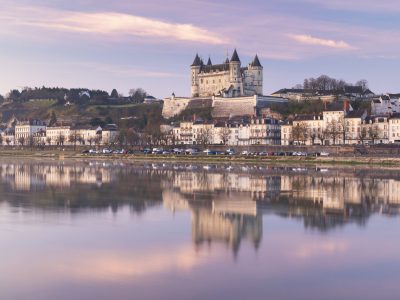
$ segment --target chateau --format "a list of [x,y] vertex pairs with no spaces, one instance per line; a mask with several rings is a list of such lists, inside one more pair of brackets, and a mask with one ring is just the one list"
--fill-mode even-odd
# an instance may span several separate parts
[[283,97],[267,96],[263,96],[263,68],[257,55],[254,58],[246,67],[242,67],[238,53],[235,49],[230,60],[227,58],[225,62],[221,64],[212,64],[210,57],[206,65],[197,53],[191,67],[191,97],[178,97],[174,94],[170,97],[164,98],[162,116],[167,119],[175,116],[188,109],[208,108],[212,108],[212,117],[216,119],[225,118],[231,118],[237,116],[258,117],[263,109],[272,105],[277,105],[285,104],[289,101]]
[[235,48],[235,50],[230,60],[227,58],[225,62],[221,64],[212,64],[210,57],[206,65],[205,65],[202,59],[201,60],[197,53],[191,68],[191,89],[192,97],[208,97],[212,96],[231,97],[262,95],[263,93],[263,68],[256,54],[255,59],[246,67],[241,67],[241,62]]

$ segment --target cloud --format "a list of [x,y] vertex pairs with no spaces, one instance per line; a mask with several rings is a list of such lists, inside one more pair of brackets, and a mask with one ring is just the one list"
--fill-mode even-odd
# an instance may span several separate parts
[[156,39],[166,41],[170,40],[191,42],[220,45],[228,43],[228,40],[205,28],[196,26],[192,24],[176,23],[122,13],[110,12],[81,12],[69,11],[40,7],[18,7],[5,10],[3,8],[0,13],[0,23],[10,23],[19,26],[43,28],[49,30],[91,34],[96,34],[116,36],[132,36]]
[[341,40],[342,41],[336,41],[334,40],[317,38],[310,35],[294,35],[290,34],[289,37],[298,42],[303,44],[321,46],[332,48],[341,49],[354,49],[349,44]]

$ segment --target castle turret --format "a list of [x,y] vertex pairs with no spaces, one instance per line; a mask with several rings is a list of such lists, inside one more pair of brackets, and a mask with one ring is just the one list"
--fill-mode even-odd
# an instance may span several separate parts
[[196,56],[191,66],[191,78],[192,76],[191,85],[191,91],[192,97],[198,97],[199,95],[199,75],[202,63],[202,62],[197,53]]
[[232,94],[240,95],[244,94],[243,93],[242,78],[240,67],[241,69],[241,62],[237,53],[236,49],[235,49],[229,64],[230,64],[230,80],[232,87],[233,85],[234,93]]
[[256,55],[253,61],[249,66],[248,68],[248,72],[252,74],[252,79],[253,77],[252,83],[254,92],[259,95],[263,95],[263,67],[260,62],[258,56],[259,55]]

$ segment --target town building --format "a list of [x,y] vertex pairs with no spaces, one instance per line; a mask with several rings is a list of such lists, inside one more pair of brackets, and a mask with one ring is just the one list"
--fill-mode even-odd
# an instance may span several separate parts
[[384,94],[379,97],[372,100],[371,105],[371,113],[372,115],[381,116],[389,116],[393,114],[400,113],[400,94]]
[[19,145],[25,145],[31,143],[34,134],[40,131],[46,131],[46,125],[43,121],[39,120],[31,120],[27,121],[20,121],[16,124],[15,129],[15,143]]

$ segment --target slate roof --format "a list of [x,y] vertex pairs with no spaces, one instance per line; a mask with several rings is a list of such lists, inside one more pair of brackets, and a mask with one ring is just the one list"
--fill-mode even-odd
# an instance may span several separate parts
[[262,67],[262,66],[259,60],[258,55],[256,55],[252,63],[251,62],[251,66],[256,67]]
[[230,61],[233,62],[240,62],[239,56],[238,55],[236,49],[235,49]]
[[201,60],[199,56],[198,55],[197,53],[196,56],[191,66],[193,67],[197,66],[201,66]]

